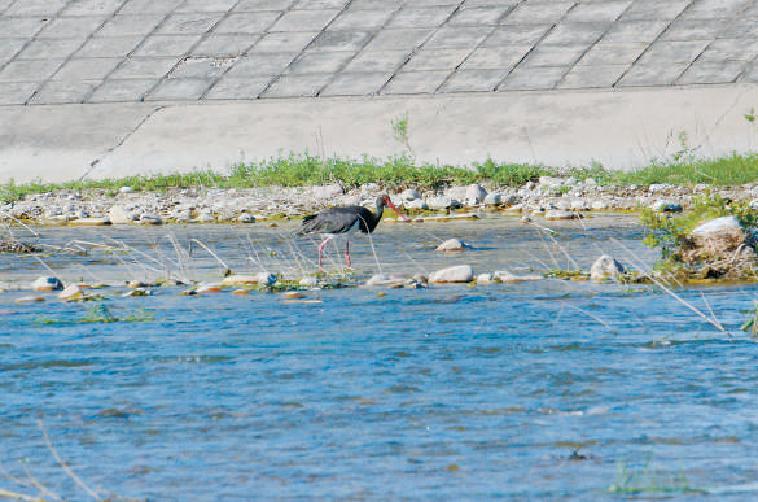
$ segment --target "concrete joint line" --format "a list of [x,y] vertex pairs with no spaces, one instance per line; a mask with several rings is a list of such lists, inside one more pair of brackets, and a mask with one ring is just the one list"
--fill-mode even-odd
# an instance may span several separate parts
[[658,42],[677,20],[694,4],[694,0],[690,0],[690,1],[681,12],[670,21],[666,26],[647,46],[612,85],[614,88],[618,86],[619,82],[624,79],[629,72],[650,50],[656,42]]
[[[259,97],[263,97],[268,90],[285,75],[292,65],[295,62],[303,55],[319,36],[319,35],[327,30],[341,14],[345,12],[352,3],[352,0],[349,0],[343,7],[343,8],[328,21],[325,26],[320,29],[317,35],[306,44],[300,51],[285,67],[282,71],[266,84],[259,94]],[[290,10],[293,10],[291,5]]]
[[492,28],[479,43],[474,46],[466,55],[463,59],[453,70],[435,89],[434,93],[437,94],[458,72],[461,67],[469,60],[473,53],[483,46],[483,45],[488,39],[498,28],[501,21],[509,15],[517,8],[524,3],[525,0],[520,0],[520,2],[510,10],[506,10],[503,14],[496,19]]
[[[266,34],[270,33],[270,29],[288,12],[292,9],[292,5],[288,9],[281,11],[279,15],[262,31],[263,35],[254,42],[240,54],[240,58],[248,55],[253,48]],[[203,92],[198,101],[206,101],[207,96],[233,67],[236,65],[232,64],[222,72],[216,80],[212,83],[210,87]],[[242,1],[238,0],[229,12],[232,12],[237,5]]]
[[[128,0],[122,0],[119,6],[112,15],[104,19],[102,23],[99,24],[95,30],[91,31],[82,43],[67,57],[64,60],[48,78],[44,80],[41,84],[28,99],[25,104],[29,105],[34,98],[60,71],[67,63],[73,59],[75,54],[80,50],[122,9],[126,4]],[[62,9],[56,12],[56,18],[65,7],[65,5]],[[36,39],[36,35],[40,32],[38,31],[30,42]],[[87,95],[81,102],[85,102],[88,97]]]
[[[362,53],[363,49],[369,45],[383,29],[389,25],[389,24],[397,15],[401,11],[402,7],[398,7],[385,21],[360,47],[351,58],[350,58],[337,69],[331,78],[327,81],[325,85],[321,87],[315,96],[320,96],[323,91],[336,80],[342,70],[343,70],[348,66]],[[392,73],[392,76],[397,71],[397,67]],[[387,83],[385,82],[382,87]]]
[[582,53],[570,67],[561,77],[557,82],[555,88],[559,88],[560,86],[565,80],[568,75],[577,65],[586,54],[590,51],[612,30],[616,22],[634,5],[633,1],[629,3],[626,9],[610,23],[607,29],[588,47]]
[[97,168],[100,163],[126,143],[126,141],[130,138],[139,130],[154,116],[159,112],[168,107],[167,105],[159,105],[150,110],[135,126],[120,138],[118,138],[115,144],[107,149],[103,154],[91,162],[90,165],[80,177],[78,181],[82,181],[92,173]]
[[495,91],[499,91],[507,78],[533,53],[537,46],[551,34],[560,23],[578,4],[575,2],[541,37],[534,43],[530,49],[506,74],[500,81],[495,88]]
[[414,48],[392,75],[380,88],[376,93],[381,95],[389,84],[403,67],[407,65],[410,60],[427,44],[429,40],[435,36],[461,8],[465,2],[465,0],[461,0],[453,11],[442,22],[438,27],[431,31],[431,33],[418,45]]

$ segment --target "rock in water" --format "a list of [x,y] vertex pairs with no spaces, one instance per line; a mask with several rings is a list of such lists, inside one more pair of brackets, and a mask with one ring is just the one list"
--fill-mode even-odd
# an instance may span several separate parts
[[683,262],[688,264],[706,278],[724,278],[739,279],[754,278],[756,274],[756,265],[758,265],[758,257],[753,247],[753,238],[748,236],[737,218],[733,216],[727,216],[707,221],[701,224],[693,230],[689,237],[689,243],[683,247],[681,254]]
[[78,299],[83,297],[83,289],[78,285],[74,284],[67,287],[60,293],[57,295],[60,299],[68,301]]
[[739,221],[733,216],[728,216],[715,219],[702,223],[692,231],[691,238],[696,246],[707,251],[715,256],[722,253],[732,251],[745,242],[746,236]]
[[63,284],[58,278],[54,277],[41,277],[32,282],[32,290],[40,292],[47,292],[58,291],[63,290]]
[[17,241],[13,239],[6,240],[0,240],[0,253],[25,254],[30,254],[37,253],[41,252],[41,250],[30,244],[25,243]]
[[160,225],[163,223],[162,219],[160,215],[154,214],[150,214],[146,213],[141,215],[139,221],[143,224],[156,225]]
[[603,255],[596,260],[592,265],[590,274],[591,280],[596,281],[617,280],[620,275],[625,273],[626,271],[622,264],[612,257],[607,255]]
[[223,279],[222,284],[224,286],[233,286],[256,285],[266,285],[270,286],[276,283],[276,276],[268,272],[262,272],[252,275],[232,275]]
[[545,214],[545,219],[549,221],[565,220],[578,218],[582,217],[578,213],[570,211],[557,209],[550,209]]
[[445,252],[457,252],[464,251],[468,246],[462,241],[458,239],[449,239],[437,246],[436,251]]
[[429,277],[429,283],[468,283],[474,280],[474,276],[472,267],[467,265],[457,266],[444,269],[433,272]]

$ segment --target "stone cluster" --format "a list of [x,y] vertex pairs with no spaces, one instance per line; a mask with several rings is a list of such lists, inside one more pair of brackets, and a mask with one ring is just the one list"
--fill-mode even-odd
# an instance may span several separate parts
[[[384,189],[376,184],[367,184],[355,189],[346,189],[337,183],[323,186],[290,188],[274,187],[247,189],[175,189],[164,192],[138,192],[124,186],[116,194],[100,190],[82,192],[67,190],[28,196],[23,200],[0,205],[0,220],[19,220],[45,224],[101,225],[116,224],[205,223],[229,222],[252,223],[278,217],[301,216],[329,206],[372,203]],[[601,186],[592,179],[581,180],[544,176],[517,188],[489,188],[479,184],[424,191],[413,188],[398,191],[391,196],[393,203],[411,213],[428,211],[446,214],[453,210],[473,211],[483,209],[504,210],[544,216],[547,221],[576,218],[586,211],[625,211],[647,207],[666,212],[678,212],[689,205],[694,197],[709,191],[727,198],[752,200],[758,197],[758,184],[722,189],[701,185],[686,187],[665,184],[612,186]]]

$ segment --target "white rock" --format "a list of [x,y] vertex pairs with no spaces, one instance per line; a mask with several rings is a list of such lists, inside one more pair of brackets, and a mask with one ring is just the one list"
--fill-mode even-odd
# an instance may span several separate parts
[[692,237],[702,239],[717,237],[721,235],[738,233],[742,235],[742,228],[738,220],[733,216],[727,216],[707,221],[701,224],[692,231]]
[[421,195],[419,191],[413,188],[408,188],[401,193],[401,199],[405,201],[413,201],[421,198]]
[[131,193],[133,192],[133,188],[129,186],[124,186],[119,189],[120,194],[121,193],[124,194]]
[[111,224],[111,221],[106,217],[87,217],[85,218],[79,218],[68,223],[73,226],[107,226]]
[[159,215],[146,213],[141,215],[140,216],[140,223],[145,224],[158,225],[163,224],[162,219]]
[[556,209],[551,209],[545,212],[545,219],[549,221],[574,219],[580,217],[577,213],[569,211],[562,210]]
[[702,223],[692,231],[691,237],[696,245],[713,255],[721,255],[728,253],[742,245],[746,239],[746,235],[739,222],[734,216],[728,216],[715,219]]
[[544,279],[544,277],[540,275],[534,274],[519,274],[521,275],[514,274],[509,271],[495,271],[494,274],[495,279],[502,282],[514,283],[519,282],[535,281]]
[[44,302],[46,298],[39,296],[23,296],[25,297],[20,297],[15,300],[15,303],[21,304],[25,303],[29,303]]
[[488,193],[484,200],[484,204],[487,206],[495,206],[500,205],[502,201],[502,197],[501,194],[497,193]]
[[479,205],[483,203],[487,195],[487,191],[479,184],[472,184],[467,187],[464,200],[466,205],[474,206],[475,205]]
[[649,207],[653,210],[659,212],[681,212],[683,209],[680,204],[668,201],[657,200]]
[[476,278],[476,282],[479,284],[490,284],[496,282],[493,274],[489,273],[485,273],[483,274],[479,274]]
[[379,287],[400,288],[404,286],[406,282],[405,278],[401,277],[395,277],[385,274],[375,274],[366,282],[366,286],[373,287]]
[[609,205],[605,200],[601,199],[596,199],[592,201],[591,205],[591,209],[594,210],[603,210],[608,209]]
[[441,210],[450,208],[453,204],[452,198],[448,196],[436,196],[429,198],[426,202],[428,207],[433,210]]
[[67,300],[73,299],[79,296],[83,295],[83,290],[78,285],[75,284],[67,286],[61,293],[57,294],[60,299]]
[[255,222],[255,218],[252,214],[246,213],[242,213],[238,216],[237,221],[240,223],[253,223]]
[[108,216],[112,224],[129,224],[135,220],[134,215],[123,207],[118,205],[117,205],[110,208],[108,212]]
[[253,275],[232,275],[223,279],[222,284],[224,286],[258,285],[259,284],[272,285],[276,283],[276,276],[268,272],[261,272]]
[[607,255],[603,255],[596,260],[593,264],[590,272],[591,280],[595,281],[616,280],[618,276],[626,272],[622,264],[612,257]]
[[458,239],[448,239],[437,246],[436,251],[445,252],[456,252],[463,251],[467,247],[465,243]]
[[429,283],[467,283],[473,280],[474,276],[472,267],[467,265],[462,265],[448,268],[436,271],[429,275]]
[[585,200],[581,199],[572,199],[570,205],[570,209],[573,210],[577,210],[581,211],[587,209],[587,203]]
[[58,278],[54,277],[40,277],[34,281],[31,286],[34,291],[43,292],[59,291],[63,289],[63,284]]
[[302,278],[299,282],[299,285],[304,286],[312,287],[318,285],[318,279],[315,277],[310,276]]

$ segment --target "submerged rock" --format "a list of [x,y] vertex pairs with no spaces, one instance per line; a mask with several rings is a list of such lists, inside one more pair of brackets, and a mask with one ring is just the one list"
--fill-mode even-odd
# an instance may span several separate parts
[[266,285],[270,286],[276,283],[277,279],[275,275],[268,272],[261,272],[253,275],[232,275],[223,279],[222,284],[224,286],[233,286],[256,285]]
[[495,271],[494,274],[495,279],[501,282],[513,283],[520,282],[543,280],[545,278],[541,275],[533,274],[514,274],[509,271]]
[[29,303],[44,302],[46,298],[39,296],[23,296],[25,297],[20,297],[15,300],[15,303],[21,304],[25,303]]
[[309,276],[301,279],[298,284],[301,286],[312,287],[317,286],[318,284],[318,279],[315,277]]
[[63,290],[63,284],[58,278],[54,277],[40,277],[33,282],[31,287],[34,291],[43,292],[48,292],[59,291]]
[[25,254],[29,254],[38,253],[42,251],[33,245],[21,242],[14,239],[9,239],[7,240],[0,240],[0,253]]
[[458,239],[448,239],[437,246],[436,251],[445,252],[460,252],[465,250],[466,248],[470,247],[462,241]]
[[68,225],[75,226],[107,226],[111,224],[111,222],[108,217],[88,217],[86,218],[80,218],[70,221]]
[[612,257],[607,255],[603,255],[596,260],[591,267],[590,276],[591,280],[596,281],[617,280],[620,275],[626,273],[626,271],[622,264]]
[[429,277],[429,283],[468,283],[474,280],[474,275],[472,267],[468,265],[463,265],[443,269],[433,272]]
[[495,279],[494,275],[490,273],[486,273],[482,274],[478,274],[476,278],[476,282],[479,284],[491,284],[497,282]]
[[371,287],[377,287],[400,288],[404,287],[407,281],[404,277],[400,276],[396,276],[384,274],[375,274],[366,282],[366,286]]
[[546,212],[544,218],[549,221],[566,220],[580,218],[581,216],[577,213],[571,211],[565,210],[555,209],[551,209]]

